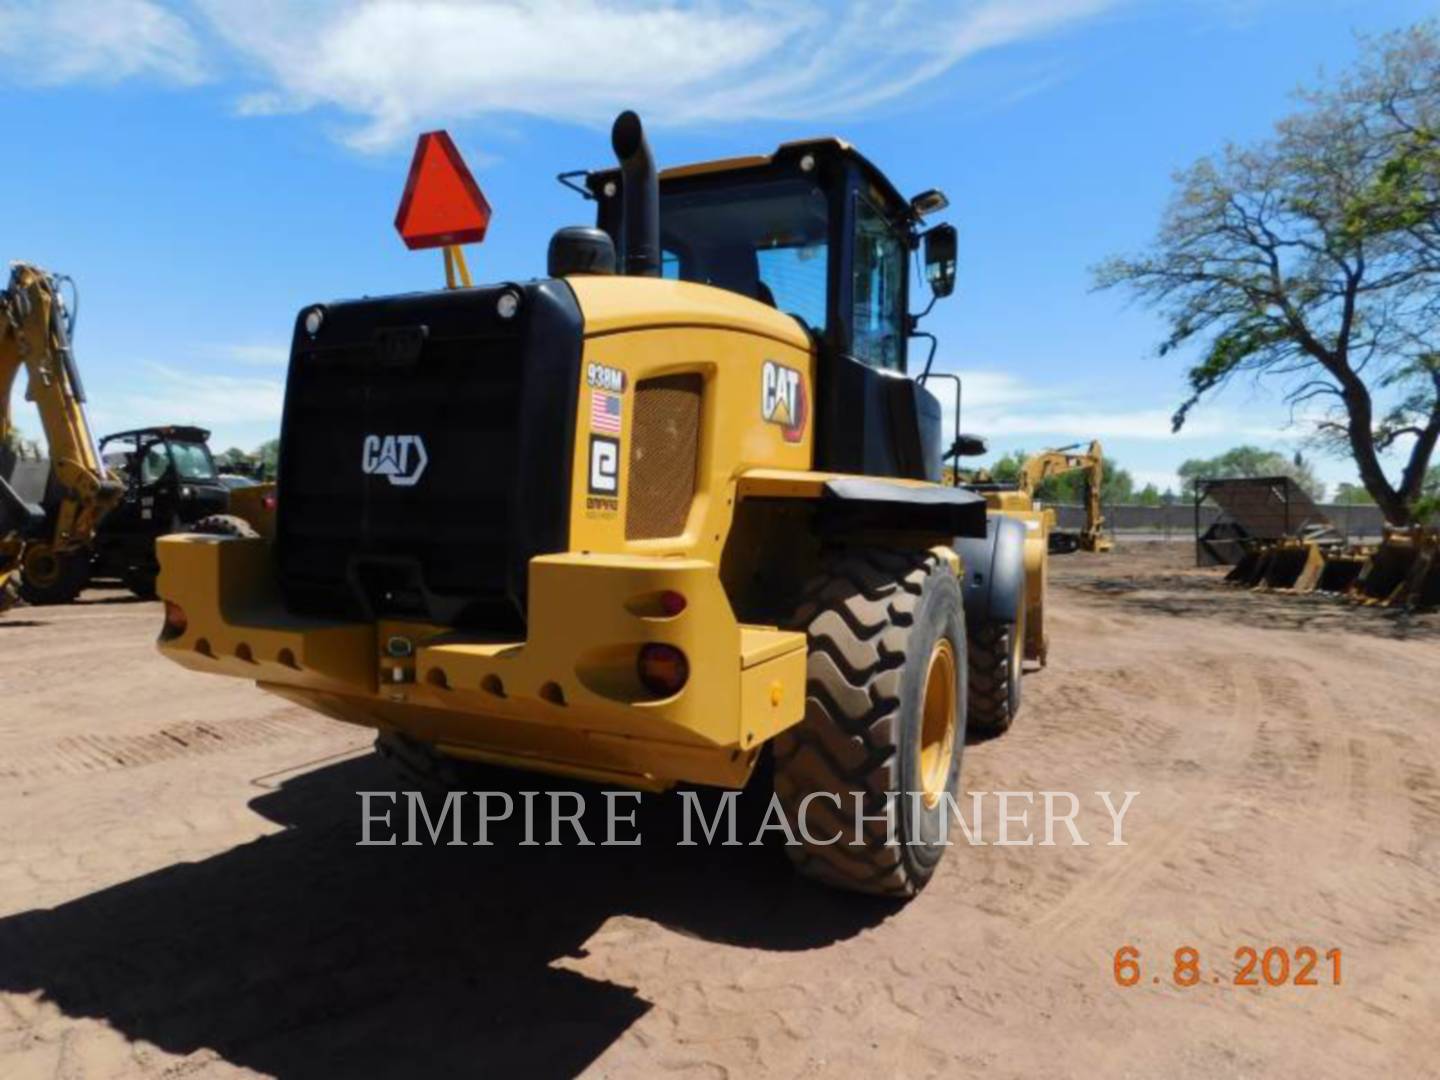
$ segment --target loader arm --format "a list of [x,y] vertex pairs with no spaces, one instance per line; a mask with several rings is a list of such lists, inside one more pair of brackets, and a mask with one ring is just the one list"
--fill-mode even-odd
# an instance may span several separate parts
[[[64,556],[78,557],[92,541],[99,521],[119,501],[124,489],[103,467],[85,412],[85,396],[70,344],[66,313],[54,279],[42,269],[19,263],[13,265],[8,285],[0,296],[0,442],[8,459],[15,431],[9,402],[21,368],[28,374],[26,399],[34,403],[40,416],[51,464],[51,500],[41,508],[12,489],[7,469],[0,475],[0,589],[14,571],[36,560],[42,574]],[[37,522],[37,509],[44,513]]]

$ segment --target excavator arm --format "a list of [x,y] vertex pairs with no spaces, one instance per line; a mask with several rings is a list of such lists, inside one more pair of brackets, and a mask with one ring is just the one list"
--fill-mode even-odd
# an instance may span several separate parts
[[[85,395],[70,343],[71,326],[54,277],[34,266],[14,263],[7,287],[0,294],[0,610],[18,571],[39,596],[69,589],[82,575],[98,523],[123,495],[123,486],[104,470],[85,412]],[[22,367],[27,373],[27,397],[39,412],[51,463],[51,483],[48,497],[40,505],[18,493],[10,483],[15,431],[10,406],[14,385]]]
[[[1018,483],[1020,489],[1032,497],[1041,483],[1053,477],[1077,472],[1084,473],[1086,492],[1086,523],[1078,538],[1078,546],[1085,551],[1096,552],[1109,550],[1113,545],[1103,534],[1104,520],[1101,502],[1101,494],[1104,476],[1103,465],[1103,450],[1099,440],[1094,440],[1085,451],[1078,451],[1079,444],[1045,451],[1032,456],[1023,464]],[[1052,533],[1056,538],[1064,534]]]

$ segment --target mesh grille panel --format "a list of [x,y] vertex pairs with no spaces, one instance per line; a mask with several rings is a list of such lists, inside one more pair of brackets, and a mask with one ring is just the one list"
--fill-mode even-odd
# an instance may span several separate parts
[[697,374],[682,374],[643,380],[636,384],[633,416],[628,495],[626,513],[626,540],[673,537],[682,533],[695,492],[702,386],[702,377]]

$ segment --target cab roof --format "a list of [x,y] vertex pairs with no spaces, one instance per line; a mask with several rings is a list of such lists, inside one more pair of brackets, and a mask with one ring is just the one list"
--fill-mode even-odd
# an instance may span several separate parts
[[193,426],[181,425],[166,425],[111,433],[102,437],[100,441],[105,442],[120,438],[151,435],[169,439],[193,442],[208,443],[211,434],[208,430]]
[[[658,171],[659,182],[704,177],[723,173],[758,171],[780,164],[799,161],[808,152],[820,159],[850,163],[891,207],[896,216],[910,213],[910,203],[878,167],[846,141],[833,135],[781,143],[772,154],[747,155],[665,167]],[[592,195],[599,195],[607,182],[617,180],[621,172],[617,167],[586,173],[586,184]]]

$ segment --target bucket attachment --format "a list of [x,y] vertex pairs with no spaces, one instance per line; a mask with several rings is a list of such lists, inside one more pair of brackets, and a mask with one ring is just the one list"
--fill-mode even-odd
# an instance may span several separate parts
[[1357,596],[1364,602],[1375,604],[1403,603],[1407,586],[1415,569],[1421,546],[1421,530],[1386,530],[1384,539],[1358,577],[1356,587]]
[[1324,557],[1320,545],[1312,541],[1280,541],[1270,549],[1270,557],[1263,578],[1263,586],[1270,589],[1309,592],[1314,590],[1324,565]]
[[1240,559],[1236,564],[1226,575],[1224,579],[1225,583],[1241,586],[1249,586],[1254,584],[1257,566],[1261,558],[1262,548],[1253,544],[1246,546]]
[[1372,552],[1368,549],[1326,552],[1325,561],[1314,591],[1334,595],[1343,595],[1351,592],[1361,572],[1369,560]]
[[1440,529],[1423,529],[1414,531],[1413,538],[1415,553],[1414,564],[1404,590],[1403,601],[1408,607],[1419,609],[1430,609],[1440,607]]

